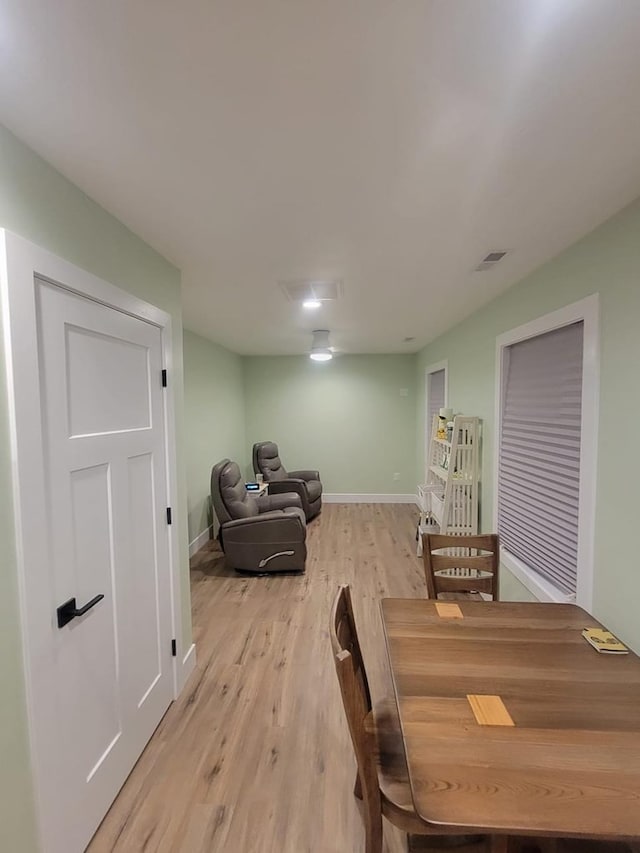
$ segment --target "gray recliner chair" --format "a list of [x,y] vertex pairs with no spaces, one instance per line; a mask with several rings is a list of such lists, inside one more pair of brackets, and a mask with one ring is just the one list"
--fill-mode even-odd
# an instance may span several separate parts
[[265,480],[269,485],[269,494],[274,495],[286,492],[296,492],[300,497],[307,522],[320,512],[322,501],[322,485],[318,470],[302,470],[287,472],[280,459],[277,445],[273,442],[268,441],[254,444],[253,449],[253,466],[255,474],[262,474]]
[[299,495],[290,492],[257,497],[247,491],[238,464],[225,458],[213,466],[211,474],[211,495],[214,508],[220,524],[219,541],[230,566],[237,570],[258,573],[297,571],[304,572],[306,556],[306,522]]

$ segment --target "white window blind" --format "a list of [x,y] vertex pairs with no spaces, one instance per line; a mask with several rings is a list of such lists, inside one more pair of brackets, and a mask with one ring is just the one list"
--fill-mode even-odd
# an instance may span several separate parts
[[428,397],[428,406],[427,435],[430,439],[433,419],[434,415],[439,414],[440,408],[445,408],[445,370],[442,369],[429,374]]
[[583,322],[578,322],[504,348],[498,493],[498,527],[502,546],[528,567],[564,593],[576,593],[577,569],[583,349]]

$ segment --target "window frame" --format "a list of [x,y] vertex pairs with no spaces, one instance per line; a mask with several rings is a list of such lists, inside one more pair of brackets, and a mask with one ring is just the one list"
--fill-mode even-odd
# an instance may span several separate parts
[[579,511],[578,524],[578,564],[576,596],[567,595],[501,546],[501,561],[526,588],[540,600],[555,602],[574,602],[591,611],[593,600],[595,520],[596,513],[598,428],[599,424],[599,383],[600,361],[599,328],[599,294],[596,293],[501,334],[496,338],[495,393],[494,482],[493,529],[498,530],[499,480],[499,459],[502,425],[502,403],[506,380],[505,361],[505,348],[522,341],[542,335],[567,325],[583,321],[583,371],[581,417]]

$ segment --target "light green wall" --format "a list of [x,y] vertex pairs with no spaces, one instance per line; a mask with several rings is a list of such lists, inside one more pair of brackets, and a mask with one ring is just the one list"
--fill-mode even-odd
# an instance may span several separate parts
[[[640,621],[637,610],[640,599],[640,572],[629,553],[633,551],[632,538],[640,516],[640,457],[627,443],[640,417],[640,382],[637,374],[640,363],[640,202],[635,203],[421,351],[417,360],[418,414],[418,477],[422,479],[424,420],[424,368],[434,362],[449,359],[449,402],[455,411],[481,416],[483,424],[482,528],[488,530],[492,524],[493,505],[495,365],[496,335],[596,292],[600,294],[601,344],[600,422],[598,455],[597,520],[595,535],[595,563],[594,614],[640,652]],[[513,577],[505,576],[505,592],[514,597],[524,596],[523,589]]]
[[244,468],[245,464],[245,409],[242,358],[235,354],[185,329],[184,339],[185,425],[189,536],[191,542],[210,525],[210,472],[213,464],[225,457],[235,460]]
[[[324,490],[329,493],[415,493],[415,356],[395,355],[344,355],[326,363],[313,362],[306,356],[274,357],[250,357],[244,359],[247,419],[247,461],[250,465],[252,443],[273,439],[278,445],[284,462],[288,469],[317,468],[321,473]],[[401,475],[399,480],[393,481],[393,473]],[[401,396],[401,389],[407,389],[407,396]]]
[[[184,637],[186,648],[191,642],[191,626],[187,551],[186,486],[182,453],[184,430],[183,416],[182,335],[179,271],[171,265],[20,142],[0,125],[0,226],[16,233],[169,312],[172,316],[175,366],[173,377],[176,406],[179,479],[176,512],[177,529],[180,541]],[[30,778],[25,715],[25,703],[18,610],[15,546],[13,527],[9,437],[4,363],[0,363],[0,506],[0,624],[3,630],[0,651],[0,850],[16,853],[33,853],[36,844],[32,791]]]

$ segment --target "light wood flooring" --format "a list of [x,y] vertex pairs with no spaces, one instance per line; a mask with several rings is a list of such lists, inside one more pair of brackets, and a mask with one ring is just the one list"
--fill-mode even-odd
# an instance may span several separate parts
[[[90,845],[90,853],[147,851],[173,853],[352,853],[365,849],[362,823],[353,793],[355,764],[330,651],[328,636],[329,610],[339,582],[352,584],[355,612],[374,696],[391,691],[378,600],[384,596],[426,596],[422,565],[415,555],[416,508],[408,505],[329,505],[309,524],[307,569],[304,575],[241,576],[227,568],[216,543],[211,542],[192,559],[192,599],[197,668],[179,700],[171,706]],[[389,853],[405,850],[402,834],[386,826]]]
[[[408,505],[327,505],[309,527],[306,575],[246,577],[227,569],[216,543],[210,543],[191,560],[194,636],[197,648],[197,668],[180,698],[169,709],[89,847],[90,853],[139,853],[361,853],[364,849],[363,826],[353,791],[355,764],[329,647],[328,624],[331,603],[340,582],[351,583],[357,622],[374,698],[392,693],[379,611],[381,596],[426,596],[422,563],[415,555],[416,508]],[[385,853],[406,851],[405,836],[385,822]]]

